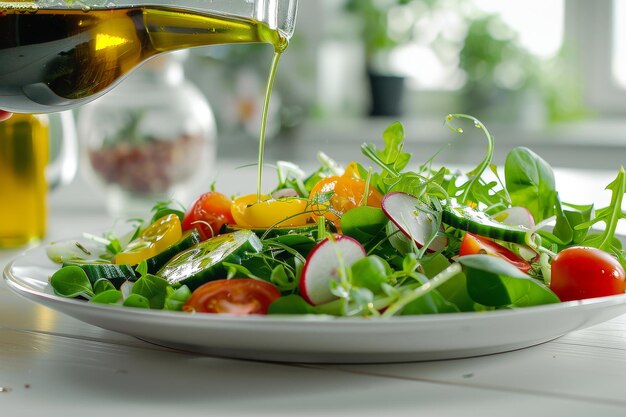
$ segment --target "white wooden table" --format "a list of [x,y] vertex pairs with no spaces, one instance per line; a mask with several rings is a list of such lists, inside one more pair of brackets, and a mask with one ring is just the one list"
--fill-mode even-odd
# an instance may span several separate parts
[[[291,416],[513,416],[626,416],[626,316],[560,338],[539,346],[501,354],[457,360],[386,365],[309,365],[268,363],[208,357],[169,350],[86,324],[17,296],[2,282],[0,286],[0,416],[33,416],[62,417],[78,415],[95,416],[186,416],[193,415],[238,416],[280,415]],[[56,198],[51,206],[49,241],[110,225],[111,219],[93,203],[91,209],[61,202]],[[0,251],[0,266],[4,266],[18,251]]]

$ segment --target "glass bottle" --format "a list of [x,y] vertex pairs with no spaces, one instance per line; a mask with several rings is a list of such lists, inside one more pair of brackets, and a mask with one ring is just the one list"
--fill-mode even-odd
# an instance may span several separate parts
[[113,216],[146,215],[156,201],[175,200],[185,204],[197,187],[206,188],[215,157],[216,129],[213,113],[206,99],[196,86],[185,79],[182,63],[187,51],[181,51],[158,56],[145,64],[116,89],[83,107],[78,116],[78,131],[82,142],[83,156],[82,160],[88,179],[106,189],[106,205]]
[[0,122],[0,248],[12,248],[39,241],[45,236],[47,229],[47,200],[48,190],[67,184],[73,179],[77,165],[77,150],[74,120],[71,111],[48,115],[16,114],[7,120]]
[[283,51],[294,30],[297,0],[181,0],[174,2],[163,0],[138,1],[118,0],[114,2],[103,0],[36,0],[32,1],[15,0],[0,2],[0,109],[23,113],[53,112],[79,106],[106,93],[141,63],[164,52],[208,45],[250,43],[269,43],[278,51]]

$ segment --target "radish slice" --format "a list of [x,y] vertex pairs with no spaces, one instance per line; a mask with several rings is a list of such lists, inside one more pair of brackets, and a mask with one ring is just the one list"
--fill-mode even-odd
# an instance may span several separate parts
[[349,267],[356,261],[366,256],[366,252],[362,245],[356,240],[350,237],[343,235],[336,235],[333,240],[325,239],[320,242],[312,249],[307,258],[303,268],[299,284],[301,294],[304,299],[313,305],[318,305],[338,299],[330,290],[330,280],[338,282],[340,278],[339,270],[342,266]]
[[532,230],[535,226],[535,222],[532,214],[527,208],[519,206],[515,206],[502,211],[492,216],[493,219],[501,223],[514,226],[522,226]]
[[[422,248],[426,243],[437,231],[437,222],[435,216],[427,212],[424,203],[414,196],[400,192],[392,192],[387,194],[383,197],[381,205],[383,211],[386,215],[398,228],[406,236],[414,241],[418,248]],[[433,252],[444,249],[448,243],[447,238],[439,236],[435,238],[426,251]]]

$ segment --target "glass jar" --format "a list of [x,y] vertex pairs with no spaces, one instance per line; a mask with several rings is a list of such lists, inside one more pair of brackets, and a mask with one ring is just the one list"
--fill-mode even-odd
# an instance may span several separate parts
[[78,129],[83,147],[83,161],[88,178],[107,189],[106,201],[110,214],[117,216],[146,215],[152,206],[158,201],[176,200],[185,204],[201,184],[205,188],[215,156],[216,129],[214,115],[204,95],[191,83],[185,79],[182,63],[187,54],[182,51],[159,56],[149,61],[108,94],[83,107],[78,116]]

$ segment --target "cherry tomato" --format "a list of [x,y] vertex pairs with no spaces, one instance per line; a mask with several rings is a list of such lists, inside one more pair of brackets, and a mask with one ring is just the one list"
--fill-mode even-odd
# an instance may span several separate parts
[[357,163],[354,160],[347,165],[345,170],[342,176],[347,177],[352,177],[361,179],[361,178]]
[[12,115],[12,113],[2,110],[0,110],[0,122],[1,122],[11,117]]
[[560,252],[553,258],[551,268],[551,280],[550,287],[562,301],[569,301],[620,294],[624,294],[626,274],[621,264],[611,255],[597,248],[585,247],[569,247]]
[[499,257],[507,261],[516,267],[522,272],[527,273],[531,268],[530,263],[517,255],[507,248],[486,237],[466,232],[461,244],[459,256],[478,254],[486,254]]
[[262,229],[274,226],[283,227],[293,227],[305,225],[309,222],[310,216],[308,212],[308,201],[298,198],[285,198],[275,199],[266,195],[261,195],[261,202],[258,202],[258,196],[255,194],[250,194],[235,199],[231,209],[231,213],[237,225],[243,227],[257,229]]
[[201,195],[186,211],[182,225],[184,231],[189,230],[195,227],[199,233],[202,240],[208,239],[217,235],[224,224],[231,224],[235,222],[231,214],[231,209],[232,201],[222,193],[211,191]]
[[[322,179],[315,184],[310,193],[311,208],[314,212],[316,217],[323,214],[330,222],[335,222],[345,213],[351,209],[363,204],[366,183],[365,180],[348,175],[343,176],[331,176]],[[374,187],[369,187],[367,198],[367,206],[381,207],[382,196]]]
[[117,264],[124,264],[135,265],[143,260],[155,256],[173,244],[179,241],[182,237],[181,223],[177,215],[173,214],[169,214],[160,218],[149,226],[121,252],[116,255],[114,261]]
[[205,313],[221,313],[241,315],[256,314],[267,314],[268,308],[271,303],[281,296],[280,291],[274,286],[267,282],[248,278],[214,280],[202,285],[194,291],[183,307],[183,311]]

